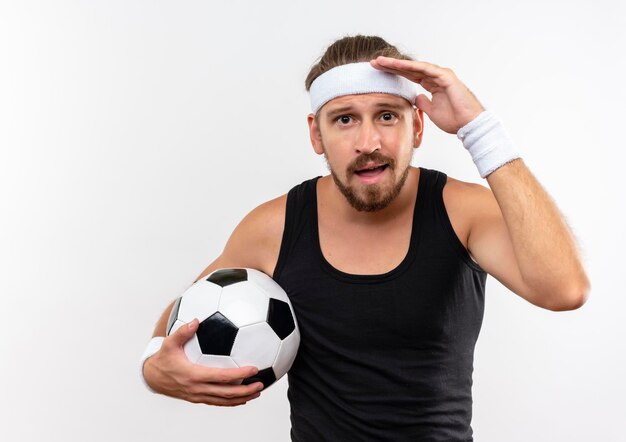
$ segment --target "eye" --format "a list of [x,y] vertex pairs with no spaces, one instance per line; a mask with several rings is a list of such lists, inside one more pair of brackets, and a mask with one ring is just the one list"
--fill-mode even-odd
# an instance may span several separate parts
[[[396,115],[390,112],[384,112],[386,113],[382,114],[383,117],[388,116],[390,116],[394,118],[396,117]],[[392,121],[392,119],[386,118],[383,119],[386,121]]]
[[335,117],[335,122],[339,121],[343,124],[341,125],[345,124],[349,123],[349,122],[352,117],[348,115],[342,115],[336,118]]

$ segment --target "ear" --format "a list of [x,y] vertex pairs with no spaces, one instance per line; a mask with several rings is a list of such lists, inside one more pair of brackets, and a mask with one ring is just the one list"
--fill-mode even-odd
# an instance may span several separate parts
[[414,137],[414,148],[418,148],[422,141],[423,131],[424,127],[424,123],[423,110],[419,108],[414,108],[414,121],[413,125]]
[[307,121],[309,126],[310,137],[311,143],[316,154],[322,155],[324,152],[321,140],[321,133],[319,129],[318,124],[316,123],[314,114],[310,113],[307,117]]

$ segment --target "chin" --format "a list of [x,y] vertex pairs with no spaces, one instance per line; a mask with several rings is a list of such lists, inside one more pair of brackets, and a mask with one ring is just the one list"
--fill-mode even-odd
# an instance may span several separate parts
[[[403,173],[399,178],[393,176],[393,182],[385,182],[368,184],[364,183],[359,183],[355,186],[347,186],[339,180],[335,173],[331,170],[331,174],[335,183],[350,205],[356,210],[360,212],[374,212],[382,210],[390,205],[393,200],[398,196],[404,185],[408,176],[409,167]],[[357,179],[358,182],[358,177],[352,177]]]

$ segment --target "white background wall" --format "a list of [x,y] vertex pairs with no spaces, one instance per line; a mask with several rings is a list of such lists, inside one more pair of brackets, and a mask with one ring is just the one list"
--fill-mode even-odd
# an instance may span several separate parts
[[[593,287],[589,301],[579,310],[557,313],[535,307],[488,277],[485,318],[475,353],[473,428],[477,442],[622,441],[626,391],[624,256],[625,246],[624,152],[626,7],[619,1],[428,1],[217,2],[211,1],[4,1],[0,3],[0,295],[0,438],[12,441],[169,441],[201,437],[205,440],[288,440],[289,414],[285,378],[244,407],[226,408],[196,405],[148,393],[138,379],[138,360],[162,310],[219,254],[235,224],[252,208],[312,176],[326,174],[325,163],[310,148],[305,116],[310,108],[303,81],[311,65],[334,39],[358,33],[379,35],[421,60],[452,68],[485,105],[498,113],[521,150],[527,165],[555,200],[577,236]],[[451,177],[485,184],[456,136],[443,133],[427,118],[423,144],[414,156],[414,164],[446,171]]]

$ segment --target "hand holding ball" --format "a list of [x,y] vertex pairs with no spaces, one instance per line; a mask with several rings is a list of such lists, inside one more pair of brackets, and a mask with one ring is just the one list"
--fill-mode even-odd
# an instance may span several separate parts
[[256,375],[243,379],[240,383],[245,384],[261,381],[266,388],[286,374],[294,362],[300,340],[300,336],[294,312],[286,293],[272,278],[255,269],[240,268],[236,269],[219,269],[193,283],[175,303],[171,311],[166,330],[168,336],[197,317],[199,324],[197,331],[183,346],[189,362],[215,368],[235,368],[254,365],[259,371]]

